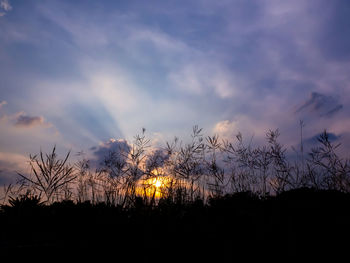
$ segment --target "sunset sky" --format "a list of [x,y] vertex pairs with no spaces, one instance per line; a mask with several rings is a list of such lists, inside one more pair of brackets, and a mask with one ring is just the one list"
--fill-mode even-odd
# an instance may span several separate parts
[[297,145],[299,141],[299,121],[304,120],[305,139],[309,141],[326,128],[347,150],[350,146],[350,0],[292,0],[152,1],[68,1],[0,0],[0,183],[8,182],[11,172],[25,168],[28,154],[50,149],[55,143],[61,153],[84,151],[93,154],[104,148],[112,147],[110,139],[129,139],[145,127],[149,136],[155,141],[161,143],[175,135],[185,138],[196,123],[203,128],[206,135],[218,134],[225,138],[233,137],[238,131],[259,141],[268,129],[279,128],[285,145]]

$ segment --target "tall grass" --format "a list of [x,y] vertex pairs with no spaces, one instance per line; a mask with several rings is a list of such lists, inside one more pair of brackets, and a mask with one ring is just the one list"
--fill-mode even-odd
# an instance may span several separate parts
[[350,192],[350,176],[349,160],[340,158],[336,149],[341,145],[332,143],[329,138],[329,134],[325,131],[318,137],[318,143],[305,158],[302,137],[302,130],[303,124],[301,122],[301,147],[299,153],[302,157],[297,160],[289,158],[287,150],[279,141],[279,130],[271,130],[266,133],[266,141],[265,145],[254,146],[250,143],[245,145],[242,134],[238,134],[232,141],[222,139],[217,135],[204,137],[202,129],[194,126],[189,142],[185,143],[177,138],[156,149],[150,147],[151,143],[143,129],[141,134],[135,136],[128,149],[120,149],[109,152],[98,168],[92,168],[91,161],[84,158],[75,163],[69,163],[70,152],[60,159],[56,153],[56,147],[48,154],[40,153],[29,158],[31,173],[25,174],[19,173],[20,180],[16,191],[12,190],[6,192],[8,199],[15,200],[25,194],[38,197],[42,201],[48,204],[58,201],[67,200],[73,200],[79,203],[88,201],[94,204],[103,202],[109,205],[118,205],[122,207],[132,207],[138,202],[152,206],[160,202],[187,203],[201,200],[205,202],[212,197],[221,197],[227,194],[243,192],[250,192],[263,198],[289,190],[303,187],[334,190],[345,192]]

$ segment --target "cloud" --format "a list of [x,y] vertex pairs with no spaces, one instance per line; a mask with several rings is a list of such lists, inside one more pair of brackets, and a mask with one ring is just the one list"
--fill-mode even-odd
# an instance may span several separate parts
[[331,117],[329,116],[331,116],[343,109],[343,105],[337,105],[336,107],[330,110],[321,116]]
[[[305,139],[304,143],[306,143],[308,145],[313,146],[320,143],[319,142],[318,139],[319,139],[321,134],[317,134],[309,138]],[[341,136],[330,132],[327,132],[329,141],[332,142],[339,141],[340,138],[341,140]]]
[[250,140],[254,140],[254,142],[260,143],[264,142],[266,137],[266,133],[271,129],[279,128],[272,123],[265,121],[265,119],[254,118],[250,116],[246,115],[237,115],[231,120],[225,120],[217,122],[213,127],[212,132],[217,135],[221,138],[230,141],[235,140],[236,134],[241,133],[245,139]]
[[48,150],[55,144],[61,146],[66,151],[73,148],[72,144],[67,143],[56,128],[52,125],[44,120],[35,126],[18,126],[15,125],[18,119],[18,117],[24,114],[23,112],[17,114],[5,115],[0,118],[0,143],[1,147],[0,162],[2,159],[2,170],[9,169],[16,166],[16,161],[12,166],[11,163],[14,159],[21,161],[22,160],[21,156],[14,156],[14,154],[26,156],[33,153],[36,153],[39,149]]
[[164,150],[160,149],[157,149],[147,156],[147,159],[145,163],[146,167],[146,169],[152,169],[160,167],[163,167],[164,163],[169,159],[170,155]]
[[[349,133],[342,133],[340,134],[332,132],[327,131],[328,137],[329,142],[335,146],[337,145],[342,147],[337,147],[335,152],[340,156],[346,158],[350,157],[349,156],[349,151],[347,150],[349,146]],[[324,133],[317,133],[312,136],[308,137],[306,137],[303,141],[303,147],[305,152],[311,152],[312,149],[317,148],[322,146],[319,140],[320,136]],[[300,143],[295,146],[298,146],[293,148],[298,148],[300,147]]]
[[21,112],[18,114],[17,114],[14,125],[17,127],[30,128],[36,126],[43,126],[50,127],[53,126],[49,123],[45,122],[44,117],[40,116],[34,116],[26,115],[25,113]]
[[204,95],[214,93],[218,97],[222,99],[227,98],[231,98],[239,92],[242,87],[243,89],[244,83],[236,76],[234,72],[230,71],[225,67],[207,58],[202,57],[193,62],[190,62],[182,68],[169,73],[168,77],[175,87],[187,93],[197,95]]
[[112,155],[116,158],[121,158],[121,160],[125,160],[131,149],[131,147],[126,140],[120,139],[111,139],[106,142],[104,142],[100,143],[100,145],[90,148],[91,151],[93,151],[93,158],[92,162],[93,166],[99,167],[100,165],[104,164],[105,160]]
[[167,34],[153,29],[136,27],[131,29],[129,33],[129,37],[128,41],[130,41],[134,43],[144,44],[148,42],[152,43],[154,46],[160,50],[168,52],[182,52],[188,48],[183,42],[178,40],[179,39],[174,38]]
[[0,6],[3,10],[7,11],[11,11],[12,9],[12,7],[8,0],[1,0],[0,2]]
[[305,112],[312,113],[317,113],[319,116],[324,117],[331,117],[335,114],[343,109],[343,105],[338,101],[340,100],[332,96],[316,92],[312,92],[309,99],[301,106],[294,112],[297,113],[301,113]]
[[[31,116],[22,111],[17,113],[8,115],[9,114],[3,114],[0,118],[0,122],[1,120],[4,124],[13,126],[17,128],[30,128],[38,126],[45,128],[51,128],[54,126],[50,123],[45,121],[44,117],[40,116]],[[2,108],[1,107],[7,104],[7,102],[5,101],[1,101],[3,102],[0,102],[0,109]],[[58,133],[57,129],[55,133]]]
[[219,135],[224,138],[231,137],[235,131],[237,132],[237,123],[232,121],[226,120],[216,123],[213,129],[213,133]]

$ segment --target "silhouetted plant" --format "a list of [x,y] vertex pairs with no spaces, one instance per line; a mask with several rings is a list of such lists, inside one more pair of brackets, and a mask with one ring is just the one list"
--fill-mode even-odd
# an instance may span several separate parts
[[105,158],[101,168],[98,172],[101,175],[106,175],[104,176],[100,176],[99,181],[104,193],[104,196],[107,202],[123,202],[125,194],[125,187],[128,182],[128,160],[130,149],[126,149],[118,145],[117,149],[109,152]]
[[[306,250],[315,243],[314,252],[322,245],[318,238],[328,235],[324,240],[335,242],[334,233],[344,233],[350,217],[347,207],[350,200],[349,191],[349,161],[338,156],[336,152],[338,145],[331,143],[328,133],[324,132],[318,139],[319,146],[312,149],[309,158],[304,160],[304,168],[300,159],[289,161],[286,148],[278,141],[279,130],[269,130],[266,135],[267,144],[259,145],[244,142],[240,132],[233,142],[221,139],[216,135],[204,138],[199,128],[195,125],[191,140],[185,144],[176,138],[163,149],[149,149],[149,142],[144,133],[136,136],[132,146],[110,152],[96,172],[87,159],[79,160],[73,168],[68,162],[69,152],[63,160],[58,159],[54,148],[52,154],[31,157],[32,176],[21,175],[22,183],[17,196],[9,187],[9,205],[3,205],[0,218],[9,228],[5,227],[0,236],[0,244],[17,249],[33,244],[47,248],[52,247],[61,249],[67,247],[109,250],[130,248],[135,253],[135,237],[145,253],[139,253],[144,257],[148,255],[154,260],[154,253],[184,250],[184,238],[188,239],[191,249],[195,246],[213,251],[222,251],[223,246],[236,249],[234,253],[220,261],[230,262],[237,251],[244,250],[245,256],[252,251],[251,243],[257,251],[266,251],[272,247],[290,255],[285,246],[292,230],[292,244],[298,244],[304,240],[296,240],[295,236],[305,238]],[[156,186],[154,182],[159,179],[170,178],[162,187]],[[75,200],[67,200],[67,192],[74,193],[73,186],[77,194]]]
[[43,204],[42,200],[41,200],[40,196],[33,194],[29,191],[24,194],[21,194],[17,196],[10,196],[8,200],[8,204],[4,205],[0,205],[3,211],[13,213],[17,215],[21,215],[23,213],[27,213],[31,214],[36,209],[42,206]]
[[132,144],[130,152],[128,156],[127,169],[127,174],[128,176],[126,182],[126,191],[124,204],[128,197],[130,201],[133,202],[136,195],[136,186],[137,182],[144,174],[144,162],[146,158],[146,150],[149,146],[150,140],[146,138],[145,133],[146,130],[143,127],[142,133],[135,136],[133,144]]
[[255,188],[257,181],[255,174],[255,159],[254,152],[250,144],[246,145],[244,144],[242,134],[238,133],[236,136],[236,144],[228,141],[229,140],[224,141],[223,148],[225,155],[224,161],[230,170],[230,180],[232,188],[234,192],[245,192],[250,191],[255,192]]
[[45,197],[47,202],[51,202],[58,199],[62,198],[62,195],[67,196],[66,191],[70,191],[69,185],[76,177],[75,171],[73,166],[67,163],[70,153],[69,151],[64,159],[58,159],[56,152],[56,148],[55,146],[50,154],[45,154],[45,156],[41,150],[39,155],[30,156],[30,163],[32,175],[25,175],[21,173],[17,174],[22,178],[21,183],[23,184],[27,184],[39,193],[40,198],[43,194]]
[[204,163],[205,145],[203,141],[202,129],[198,128],[198,126],[194,126],[191,137],[191,142],[184,145],[176,138],[171,144],[167,142],[167,151],[169,154],[169,160],[168,162],[171,166],[171,172],[177,181],[176,190],[176,195],[180,192],[188,194],[189,200],[193,200],[203,194],[200,184],[198,184],[205,171]]
[[90,160],[84,159],[77,161],[75,165],[76,166],[77,176],[77,201],[80,202],[90,201],[94,204],[99,201],[99,187],[100,177],[101,171],[92,171],[90,164]]
[[313,148],[308,159],[297,159],[292,162],[288,160],[286,149],[278,140],[280,134],[278,130],[269,130],[266,134],[267,145],[253,145],[251,141],[246,144],[241,133],[236,134],[235,141],[221,140],[218,135],[203,137],[202,130],[194,125],[190,142],[184,143],[177,138],[171,142],[167,142],[165,149],[149,150],[150,140],[145,137],[145,128],[140,135],[136,135],[131,146],[125,140],[125,146],[109,152],[104,161],[96,171],[92,171],[89,160],[84,159],[77,162],[74,166],[67,164],[69,153],[62,159],[57,158],[55,146],[52,153],[30,156],[31,175],[19,174],[21,178],[21,192],[31,190],[47,202],[51,202],[64,199],[74,199],[79,202],[90,201],[94,204],[102,201],[109,205],[114,205],[118,204],[124,207],[132,206],[137,197],[142,197],[143,203],[153,207],[159,199],[166,199],[176,203],[192,202],[197,199],[205,200],[209,197],[218,197],[238,192],[251,192],[262,197],[278,194],[287,190],[303,187],[308,187],[318,189],[332,189],[346,192],[350,191],[349,166],[349,161],[341,159],[336,152],[339,145],[331,143],[326,131],[317,139],[320,146]]
[[9,197],[11,193],[13,188],[13,184],[10,184],[6,186],[5,184],[3,187],[3,197],[0,198],[1,202],[1,205],[3,205],[7,202]]
[[221,167],[218,161],[218,157],[222,152],[222,143],[220,143],[218,134],[211,137],[209,135],[206,139],[207,143],[206,144],[206,152],[209,156],[205,159],[206,169],[208,177],[208,185],[211,196],[220,196],[224,194],[228,183],[228,179],[225,173],[225,169]]
[[39,196],[30,194],[31,193],[27,193],[16,197],[10,197],[9,200],[9,204],[11,207],[22,208],[31,208],[39,206],[43,205],[42,204],[41,199]]
[[270,147],[269,152],[270,158],[272,162],[273,166],[271,173],[270,183],[275,193],[279,193],[284,191],[289,188],[293,188],[295,185],[295,180],[298,181],[298,176],[292,178],[292,172],[293,168],[287,159],[286,154],[286,149],[278,142],[278,138],[280,134],[278,129],[274,131],[270,130],[266,136]]
[[102,185],[106,202],[111,203],[119,203],[123,206],[131,205],[135,200],[137,183],[145,173],[144,168],[146,156],[146,151],[149,146],[150,140],[146,138],[145,133],[146,129],[142,129],[142,133],[135,136],[132,144],[128,150],[120,148],[116,150],[110,151],[106,157],[99,172],[107,176],[101,178],[100,185]]
[[349,160],[343,160],[337,155],[336,150],[340,145],[340,143],[336,144],[332,143],[329,138],[329,135],[326,130],[318,137],[318,141],[321,146],[315,147],[311,150],[308,168],[309,168],[309,175],[311,176],[312,180],[317,188],[329,189],[343,191],[349,191],[350,181],[349,177],[350,173]]

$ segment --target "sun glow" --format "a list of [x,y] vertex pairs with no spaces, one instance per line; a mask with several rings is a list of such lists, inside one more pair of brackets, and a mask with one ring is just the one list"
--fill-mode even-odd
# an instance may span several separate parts
[[137,194],[141,196],[145,196],[151,198],[160,198],[166,196],[167,192],[170,187],[172,183],[172,179],[168,176],[164,175],[163,171],[158,170],[160,169],[155,169],[153,170],[152,170],[149,177],[146,177],[140,180],[137,189]]
[[160,180],[156,180],[156,182],[154,184],[155,187],[157,188],[161,187],[162,183],[161,184]]

